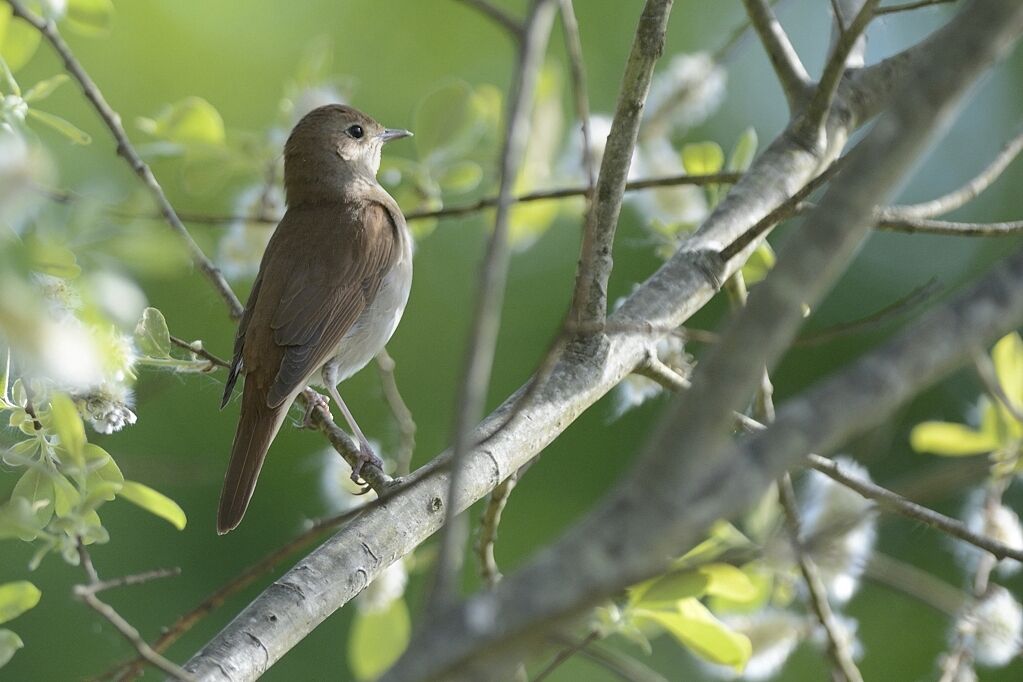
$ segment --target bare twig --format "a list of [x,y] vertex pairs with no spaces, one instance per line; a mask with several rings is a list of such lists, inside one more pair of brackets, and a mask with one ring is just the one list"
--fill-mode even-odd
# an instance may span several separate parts
[[195,265],[207,278],[227,304],[232,318],[241,317],[243,307],[228,283],[187,231],[148,165],[143,161],[132,145],[121,123],[120,117],[110,106],[95,83],[77,60],[60,34],[54,22],[36,15],[26,9],[21,0],[7,0],[15,16],[27,21],[47,40],[63,61],[66,69],[78,82],[85,96],[93,106],[117,142],[117,152],[140,178],[154,199],[161,213],[174,232],[183,240]]
[[1023,231],[1023,220],[1006,222],[980,223],[972,223],[924,219],[882,219],[877,224],[878,228],[888,231],[916,234],[932,234],[965,237],[989,237],[1011,235]]
[[376,359],[382,390],[400,434],[400,442],[399,449],[395,457],[396,465],[395,474],[400,477],[408,474],[411,469],[411,463],[415,449],[415,439],[417,427],[411,412],[401,395],[397,385],[394,373],[395,363],[385,348],[377,355]]
[[[592,642],[579,650],[579,655],[593,662],[626,682],[668,682],[665,678],[636,659],[611,647],[601,645],[599,642]],[[548,640],[565,647],[571,647],[575,646],[575,641],[565,636],[553,635]]]
[[880,0],[865,0],[852,22],[840,33],[808,105],[800,120],[798,130],[807,140],[816,141],[825,119],[830,111],[832,103],[846,69],[848,59],[873,17],[873,11]]
[[588,193],[592,191],[596,178],[591,142],[589,97],[587,93],[586,74],[579,28],[572,0],[560,0],[562,23],[566,50],[569,60],[574,102],[577,117],[580,123],[582,148],[581,159]]
[[598,638],[600,634],[598,630],[593,630],[584,638],[566,647],[557,653],[552,661],[539,673],[534,677],[533,682],[541,682],[546,679],[561,665],[575,654],[581,651]]
[[882,15],[903,12],[931,6],[955,2],[958,0],[915,0],[917,1],[899,4],[879,7],[875,10],[875,15]]
[[601,164],[592,207],[586,216],[570,318],[575,324],[595,322],[599,325],[606,320],[607,286],[612,266],[612,248],[628,173],[635,148],[654,67],[662,53],[673,0],[647,0],[626,66],[613,120]]
[[524,41],[525,25],[503,9],[493,4],[487,0],[458,0],[461,2],[476,9],[510,34],[516,42],[520,42]]
[[[499,165],[500,175],[495,223],[479,273],[478,291],[463,374],[458,393],[452,454],[449,499],[455,498],[463,476],[462,463],[465,454],[471,447],[472,430],[481,419],[494,356],[509,262],[508,219],[513,198],[512,188],[524,158],[537,79],[547,47],[557,7],[555,0],[535,0],[526,21],[509,102],[504,144]],[[442,533],[434,583],[429,595],[426,609],[427,617],[451,602],[456,595],[456,579],[462,564],[464,544],[468,534],[468,521],[450,504],[445,510],[445,525]]]
[[791,540],[804,581],[807,587],[812,607],[827,636],[829,653],[836,673],[836,678],[845,682],[863,682],[863,677],[856,665],[849,647],[849,638],[835,617],[828,600],[827,591],[816,564],[804,550],[801,538],[801,525],[798,508],[789,475],[785,473],[777,484],[780,502],[784,511]]
[[494,548],[497,538],[497,533],[503,512],[511,493],[518,481],[519,471],[511,475],[499,484],[491,493],[486,507],[480,521],[480,532],[476,547],[479,566],[480,575],[486,585],[493,587],[502,577],[496,560]]
[[139,585],[156,580],[171,577],[175,577],[181,574],[181,569],[177,567],[166,569],[159,569],[108,580],[101,580],[86,587],[94,593],[121,587]]
[[[141,636],[139,632],[114,609],[96,596],[97,592],[115,586],[116,581],[105,582],[100,579],[83,542],[78,538],[77,549],[81,564],[88,578],[88,584],[76,585],[73,590],[73,594],[108,621],[135,649],[141,657],[174,679],[188,681],[195,680],[190,674],[152,649]],[[129,584],[130,576],[120,580],[120,584]],[[153,579],[153,574],[147,574],[147,579]],[[140,576],[138,582],[142,581]]]
[[189,342],[175,336],[171,335],[170,338],[171,343],[192,353],[206,360],[211,364],[211,368],[215,367],[226,368],[230,368],[230,363],[207,351],[200,340]]
[[794,111],[800,107],[806,96],[811,83],[810,77],[787,35],[770,6],[763,0],[743,0],[748,15],[767,53],[789,105],[790,110]]
[[993,555],[999,560],[1009,558],[1023,562],[1023,550],[1011,547],[980,533],[975,533],[959,520],[946,516],[914,502],[888,489],[845,473],[836,462],[812,453],[808,458],[808,465],[812,468],[868,499],[873,500],[886,509],[934,528],[948,535],[978,547]]
[[1014,138],[1007,142],[988,166],[964,185],[942,196],[929,201],[908,205],[897,205],[883,209],[880,213],[881,218],[885,220],[930,218],[946,214],[963,206],[977,197],[995,182],[1023,149],[1023,128]]
[[1000,382],[991,358],[985,353],[977,349],[974,354],[974,366],[986,389],[990,396],[1004,407],[1014,419],[1023,424],[1023,414],[1021,406],[1016,404],[1009,398]]

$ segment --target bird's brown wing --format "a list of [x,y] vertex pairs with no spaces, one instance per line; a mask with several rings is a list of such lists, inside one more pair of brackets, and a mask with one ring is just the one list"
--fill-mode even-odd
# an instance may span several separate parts
[[301,248],[302,256],[280,294],[279,301],[270,320],[274,344],[283,349],[283,356],[265,401],[270,408],[278,407],[335,353],[339,343],[376,295],[383,278],[392,267],[399,253],[395,221],[388,209],[376,202],[367,202],[360,206],[351,206],[342,211],[327,207],[304,210],[302,230],[308,235]]

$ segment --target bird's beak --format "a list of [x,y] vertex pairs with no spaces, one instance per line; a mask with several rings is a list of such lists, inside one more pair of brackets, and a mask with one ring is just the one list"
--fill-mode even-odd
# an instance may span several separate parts
[[404,129],[386,129],[381,133],[379,134],[379,138],[385,143],[392,140],[413,136],[413,133]]

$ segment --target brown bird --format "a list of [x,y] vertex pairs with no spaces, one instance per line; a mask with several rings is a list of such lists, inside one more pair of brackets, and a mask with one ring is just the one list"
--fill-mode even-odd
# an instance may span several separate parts
[[322,384],[334,399],[360,444],[360,460],[352,475],[357,479],[364,463],[381,464],[335,387],[362,368],[381,350],[395,331],[409,296],[412,273],[412,239],[397,203],[376,181],[384,142],[412,135],[408,130],[387,129],[352,107],[328,104],[312,111],[299,121],[286,142],[284,179],[287,210],[269,241],[237,332],[233,359],[221,407],[227,403],[240,372],[245,374],[240,416],[220,500],[217,528],[221,535],[235,528],[244,516],[267,451],[295,398],[310,383]]

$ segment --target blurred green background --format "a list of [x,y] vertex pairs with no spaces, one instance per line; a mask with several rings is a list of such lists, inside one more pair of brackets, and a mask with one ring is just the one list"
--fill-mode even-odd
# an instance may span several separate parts
[[[250,0],[244,4],[195,0],[117,1],[113,30],[107,37],[69,36],[70,44],[137,141],[146,139],[133,122],[191,94],[207,99],[221,113],[230,135],[247,132],[259,134],[278,122],[278,101],[311,42],[325,39],[333,45],[332,73],[350,79],[350,102],[392,127],[412,127],[416,102],[451,78],[508,89],[514,50],[504,33],[480,15],[454,0]],[[113,541],[92,551],[103,577],[180,565],[182,576],[107,594],[111,602],[150,639],[182,612],[327,511],[318,479],[325,444],[319,434],[286,428],[274,444],[244,524],[224,538],[214,532],[214,514],[238,407],[217,411],[223,378],[142,372],[137,387],[138,425],[97,441],[113,454],[128,477],[156,486],[185,508],[190,524],[181,532],[121,501],[103,510]],[[397,363],[397,380],[418,424],[416,466],[445,448],[451,430],[453,401],[488,215],[443,221],[418,247],[414,288],[404,320],[388,348]],[[615,420],[607,398],[578,419],[544,454],[515,491],[503,520],[496,556],[507,573],[593,505],[629,464],[658,415],[661,398]],[[1018,239],[979,240],[875,234],[832,295],[806,324],[812,330],[867,315],[931,279],[954,288],[1018,245]],[[495,405],[524,381],[542,356],[568,304],[577,254],[579,216],[566,209],[536,244],[513,259],[489,404]],[[40,605],[12,624],[27,645],[0,674],[4,680],[67,680],[97,674],[130,653],[120,636],[69,595],[82,573],[53,556],[29,577],[44,592]],[[901,196],[906,200],[928,199],[958,185],[986,164],[1023,119],[1023,54],[1018,53],[976,89],[958,119]],[[911,598],[868,582],[849,607],[866,650],[861,667],[867,680],[935,679],[935,658],[946,645],[947,619]],[[906,430],[925,417],[960,421],[981,389],[965,371],[923,396],[884,428],[850,446],[883,484],[905,485],[953,464],[909,451]],[[787,119],[782,97],[757,42],[747,39],[729,63],[726,98],[716,114],[674,142],[715,140],[727,149],[745,127],[754,125],[764,145]],[[136,191],[136,181],[76,88],[64,86],[46,106],[93,135],[93,144],[78,148],[44,129],[39,133],[58,161],[60,186],[120,200]],[[576,0],[594,112],[612,112],[640,0]],[[163,311],[175,336],[203,339],[208,349],[227,358],[234,330],[220,301],[199,274],[175,267],[139,280],[151,304]],[[270,680],[346,680],[346,635],[352,609],[344,608],[328,620],[265,675]],[[743,17],[741,2],[676,0],[665,55],[716,49]],[[948,541],[923,526],[883,515],[879,547],[959,587],[964,580]],[[898,325],[792,352],[774,376],[779,401],[870,347]],[[637,211],[629,206],[620,220],[610,298],[625,294],[659,265]],[[398,439],[371,366],[341,388],[364,430],[390,450]],[[821,65],[828,35],[827,2],[789,0],[780,14],[812,72]],[[184,187],[180,161],[157,160],[154,169],[179,211],[230,212],[242,183],[237,178],[203,193]],[[931,10],[877,21],[871,35],[870,58],[889,53],[929,32],[951,13]],[[957,215],[970,220],[1018,219],[1023,213],[1023,165],[1016,164],[994,188]],[[177,662],[186,660],[274,577],[269,574],[204,620],[168,652]],[[649,663],[671,680],[700,679],[690,656],[667,637],[659,638]],[[804,645],[781,673],[786,680],[825,680],[826,666],[818,649]],[[0,552],[0,582],[24,578],[31,547],[5,541]],[[61,71],[58,60],[45,45],[17,77],[26,85]],[[565,681],[614,679],[587,661],[573,658],[551,678]],[[962,480],[933,492],[927,503],[956,514],[968,485]],[[195,225],[192,233],[211,254],[223,227]],[[715,328],[724,309],[717,301],[696,317],[694,327]],[[1023,663],[981,675],[984,680],[1020,680]],[[414,615],[421,600],[423,576],[417,575],[408,592]],[[564,66],[562,42],[556,30],[549,60]],[[411,143],[388,146],[387,156],[414,155]],[[511,12],[522,12],[524,1],[499,0]],[[236,286],[244,298],[251,283],[242,279]],[[616,642],[624,650],[643,657],[631,644]],[[0,474],[0,492],[14,483]],[[1019,595],[1018,576],[1006,584]],[[1018,507],[1018,490],[1007,498]]]

